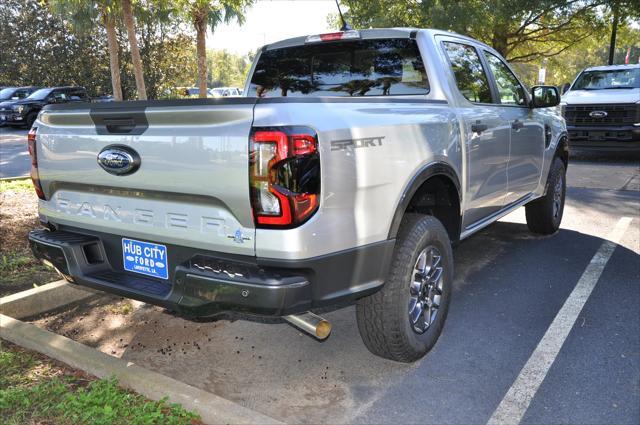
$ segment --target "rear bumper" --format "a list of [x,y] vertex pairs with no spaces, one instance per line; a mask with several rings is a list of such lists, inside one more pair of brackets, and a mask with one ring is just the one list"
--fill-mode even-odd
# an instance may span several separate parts
[[281,260],[229,255],[167,244],[169,266],[169,280],[156,279],[123,270],[121,236],[86,232],[75,229],[52,230],[36,230],[29,234],[30,245],[35,256],[52,264],[75,283],[167,308],[186,316],[197,317],[211,316],[224,311],[240,311],[253,314],[279,316],[303,312],[311,309],[349,302],[377,291],[383,284],[391,258],[395,241],[389,240],[328,255],[302,260]]
[[640,127],[636,126],[575,126],[567,125],[570,146],[579,148],[609,149],[614,150],[640,150]]

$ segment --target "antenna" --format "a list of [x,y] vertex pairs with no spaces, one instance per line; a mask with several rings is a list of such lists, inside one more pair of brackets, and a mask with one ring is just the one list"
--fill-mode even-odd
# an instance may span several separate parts
[[353,29],[345,20],[340,8],[339,1],[337,0],[335,0],[339,13],[342,24],[342,26],[340,29],[340,31],[348,31]]

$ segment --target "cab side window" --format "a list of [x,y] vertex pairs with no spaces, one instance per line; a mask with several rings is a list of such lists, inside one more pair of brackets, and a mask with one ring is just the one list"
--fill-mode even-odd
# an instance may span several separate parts
[[457,86],[460,91],[469,101],[479,103],[493,103],[490,86],[479,56],[475,48],[471,46],[454,42],[443,42],[445,49],[450,61],[452,70],[455,76]]
[[67,96],[64,92],[60,90],[56,90],[55,92],[54,90],[50,96],[51,99],[55,99],[58,102],[63,102],[67,101]]
[[527,104],[527,98],[525,94],[525,90],[511,71],[501,59],[494,55],[485,51],[484,53],[488,64],[494,77],[498,92],[501,104],[511,105],[526,106]]
[[73,89],[68,92],[69,98],[70,100],[79,101],[83,101],[87,99],[87,96],[84,90],[78,89]]

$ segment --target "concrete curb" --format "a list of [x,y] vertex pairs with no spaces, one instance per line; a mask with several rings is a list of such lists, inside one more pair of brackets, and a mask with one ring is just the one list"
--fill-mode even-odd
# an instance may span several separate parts
[[39,328],[34,325],[22,322],[0,313],[0,337],[25,348],[39,352],[75,368],[83,370],[100,378],[115,376],[121,385],[137,392],[150,399],[157,400],[167,397],[170,402],[179,403],[186,409],[197,412],[205,423],[212,424],[282,424],[272,418],[243,407],[231,401],[155,372],[149,371],[130,362],[108,355],[67,338]]
[[65,306],[74,303],[103,295],[103,293],[80,287],[69,283],[64,280],[61,280],[38,287],[0,298],[0,313],[15,318],[20,319],[33,316]]

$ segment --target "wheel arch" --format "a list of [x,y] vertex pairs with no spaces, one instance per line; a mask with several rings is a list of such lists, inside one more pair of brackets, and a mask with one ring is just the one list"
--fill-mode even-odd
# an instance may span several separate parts
[[[441,221],[446,228],[452,242],[459,240],[461,229],[461,213],[462,195],[460,181],[453,167],[445,162],[437,161],[425,165],[418,170],[406,185],[395,211],[391,224],[388,237],[395,238],[405,213],[410,212],[415,212],[433,215]],[[441,196],[429,197],[435,191],[436,195],[446,193],[446,199]]]
[[565,169],[568,167],[570,151],[569,150],[568,134],[564,131],[560,136],[560,138],[555,150],[554,157],[558,157],[564,162]]

